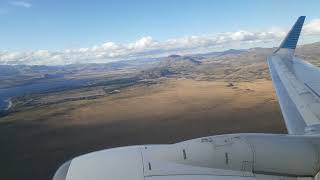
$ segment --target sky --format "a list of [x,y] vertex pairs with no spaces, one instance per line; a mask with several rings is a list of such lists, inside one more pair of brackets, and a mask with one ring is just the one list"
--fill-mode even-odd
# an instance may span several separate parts
[[174,54],[185,54],[225,50],[233,48],[238,49],[243,49],[255,47],[270,47],[277,46],[298,17],[302,15],[307,16],[303,37],[300,40],[300,44],[310,43],[320,40],[320,15],[318,11],[320,0],[213,0],[89,0],[0,0],[0,20],[1,24],[0,37],[0,64],[9,64],[51,65],[81,63],[104,63],[117,60],[140,58],[159,57]]

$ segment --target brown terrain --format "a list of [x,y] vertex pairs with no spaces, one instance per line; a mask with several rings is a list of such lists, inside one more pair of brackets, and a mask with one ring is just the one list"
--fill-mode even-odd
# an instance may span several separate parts
[[[240,54],[206,58],[198,62],[185,58],[170,57],[163,61],[159,65],[137,73],[146,80],[136,84],[120,88],[115,91],[106,91],[104,86],[91,87],[44,94],[16,99],[12,112],[0,119],[0,127],[1,159],[0,166],[1,170],[0,179],[21,179],[34,180],[51,179],[55,171],[63,162],[81,154],[112,147],[141,144],[172,143],[198,137],[228,133],[286,133],[285,127],[272,84],[268,74],[266,55],[273,51],[270,49],[253,49]],[[300,52],[301,56],[310,56]]]

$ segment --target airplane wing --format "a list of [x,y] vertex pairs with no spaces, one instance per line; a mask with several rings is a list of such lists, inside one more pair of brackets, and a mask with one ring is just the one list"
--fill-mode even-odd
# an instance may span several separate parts
[[305,16],[300,16],[278,49],[268,59],[270,72],[276,91],[287,129],[289,134],[295,134],[299,135],[306,134],[319,134],[320,130],[320,73],[319,69],[308,63],[294,56],[294,52],[296,48],[299,37],[305,18]]

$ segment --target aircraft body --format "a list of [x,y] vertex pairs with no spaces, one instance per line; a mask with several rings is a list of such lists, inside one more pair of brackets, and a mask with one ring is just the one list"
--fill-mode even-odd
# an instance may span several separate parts
[[293,55],[301,32],[305,17],[301,15],[280,46],[268,59],[270,72],[289,134],[257,134],[250,133],[232,134],[204,137],[167,145],[146,145],[123,147],[99,151],[76,157],[62,165],[55,174],[53,180],[174,180],[204,180],[221,179],[225,180],[260,179],[316,179],[320,168],[320,70]]

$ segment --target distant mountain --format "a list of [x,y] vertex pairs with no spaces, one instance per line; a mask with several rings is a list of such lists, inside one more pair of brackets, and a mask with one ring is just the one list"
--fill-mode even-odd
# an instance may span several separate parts
[[[141,77],[149,79],[151,78],[168,77],[186,77],[200,79],[213,80],[215,79],[233,81],[251,81],[257,79],[270,79],[269,75],[269,71],[267,63],[267,58],[274,50],[274,48],[252,48],[245,50],[236,50],[232,49],[222,52],[217,52],[184,56],[178,55],[171,55],[165,58],[160,58],[158,63],[153,66],[142,71]],[[320,66],[320,42],[318,43],[310,44],[301,46],[297,49],[296,54],[313,64]]]
[[[99,77],[99,74],[104,76],[107,74],[135,73],[142,78],[156,78],[166,76],[194,77],[198,78],[213,79],[249,80],[256,78],[269,78],[266,57],[273,52],[273,48],[253,48],[251,49],[241,50],[231,49],[220,52],[213,52],[201,54],[195,54],[183,56],[174,54],[167,57],[153,58],[146,58],[131,60],[126,60],[101,64],[75,64],[60,66],[46,66],[10,65],[0,65],[0,88],[32,83],[36,81],[45,81],[49,79],[68,78],[86,78],[89,76]],[[306,60],[316,65],[320,66],[320,42],[301,46],[297,49],[296,54]]]
[[171,55],[167,57],[162,59],[156,66],[146,70],[142,71],[142,74],[143,78],[147,78],[148,79],[152,78],[156,78],[164,76],[169,76],[181,74],[181,75],[186,74],[184,75],[189,74],[193,72],[195,70],[196,66],[200,66],[201,62],[192,57],[189,56]]
[[189,56],[171,55],[167,57],[162,59],[156,66],[146,70],[142,71],[142,77],[148,79],[153,78],[166,77],[170,77],[174,76],[179,77],[186,77],[200,79],[224,79],[233,81],[237,81],[242,80],[249,81],[255,79],[269,78],[268,73],[268,69],[266,61],[267,56],[272,53],[272,49],[262,48],[256,48],[258,49],[238,50],[233,50],[233,49],[223,52],[204,54],[195,55]]
[[14,66],[4,65],[0,65],[0,77],[6,76],[10,76],[15,75],[20,73],[19,69],[18,68]]
[[[98,71],[105,71],[121,69],[126,68],[139,68],[139,66],[146,66],[150,65],[151,66],[165,59],[170,58],[176,58],[177,61],[179,61],[180,55],[170,55],[169,57],[159,58],[149,58],[130,60],[126,60],[113,62],[102,64],[73,64],[61,66],[56,66],[34,65],[33,66],[27,65],[0,65],[0,77],[17,76],[28,76],[43,77],[45,73],[46,75],[59,74],[64,74],[81,72]],[[204,59],[208,57],[218,56],[222,56],[230,54],[239,54],[246,51],[244,50],[239,50],[231,49],[226,51],[220,52],[214,52],[203,54],[197,54],[188,56],[190,61],[192,61],[197,64],[197,61]]]
[[248,51],[246,50],[241,50],[243,49],[238,50],[234,49],[229,49],[229,50],[218,52],[211,52],[207,53],[197,54],[197,56],[208,57],[215,57],[227,55],[234,55],[242,53]]
[[306,60],[315,65],[320,67],[320,42],[315,42],[317,43],[308,44],[301,46],[299,46],[296,52],[296,55]]

